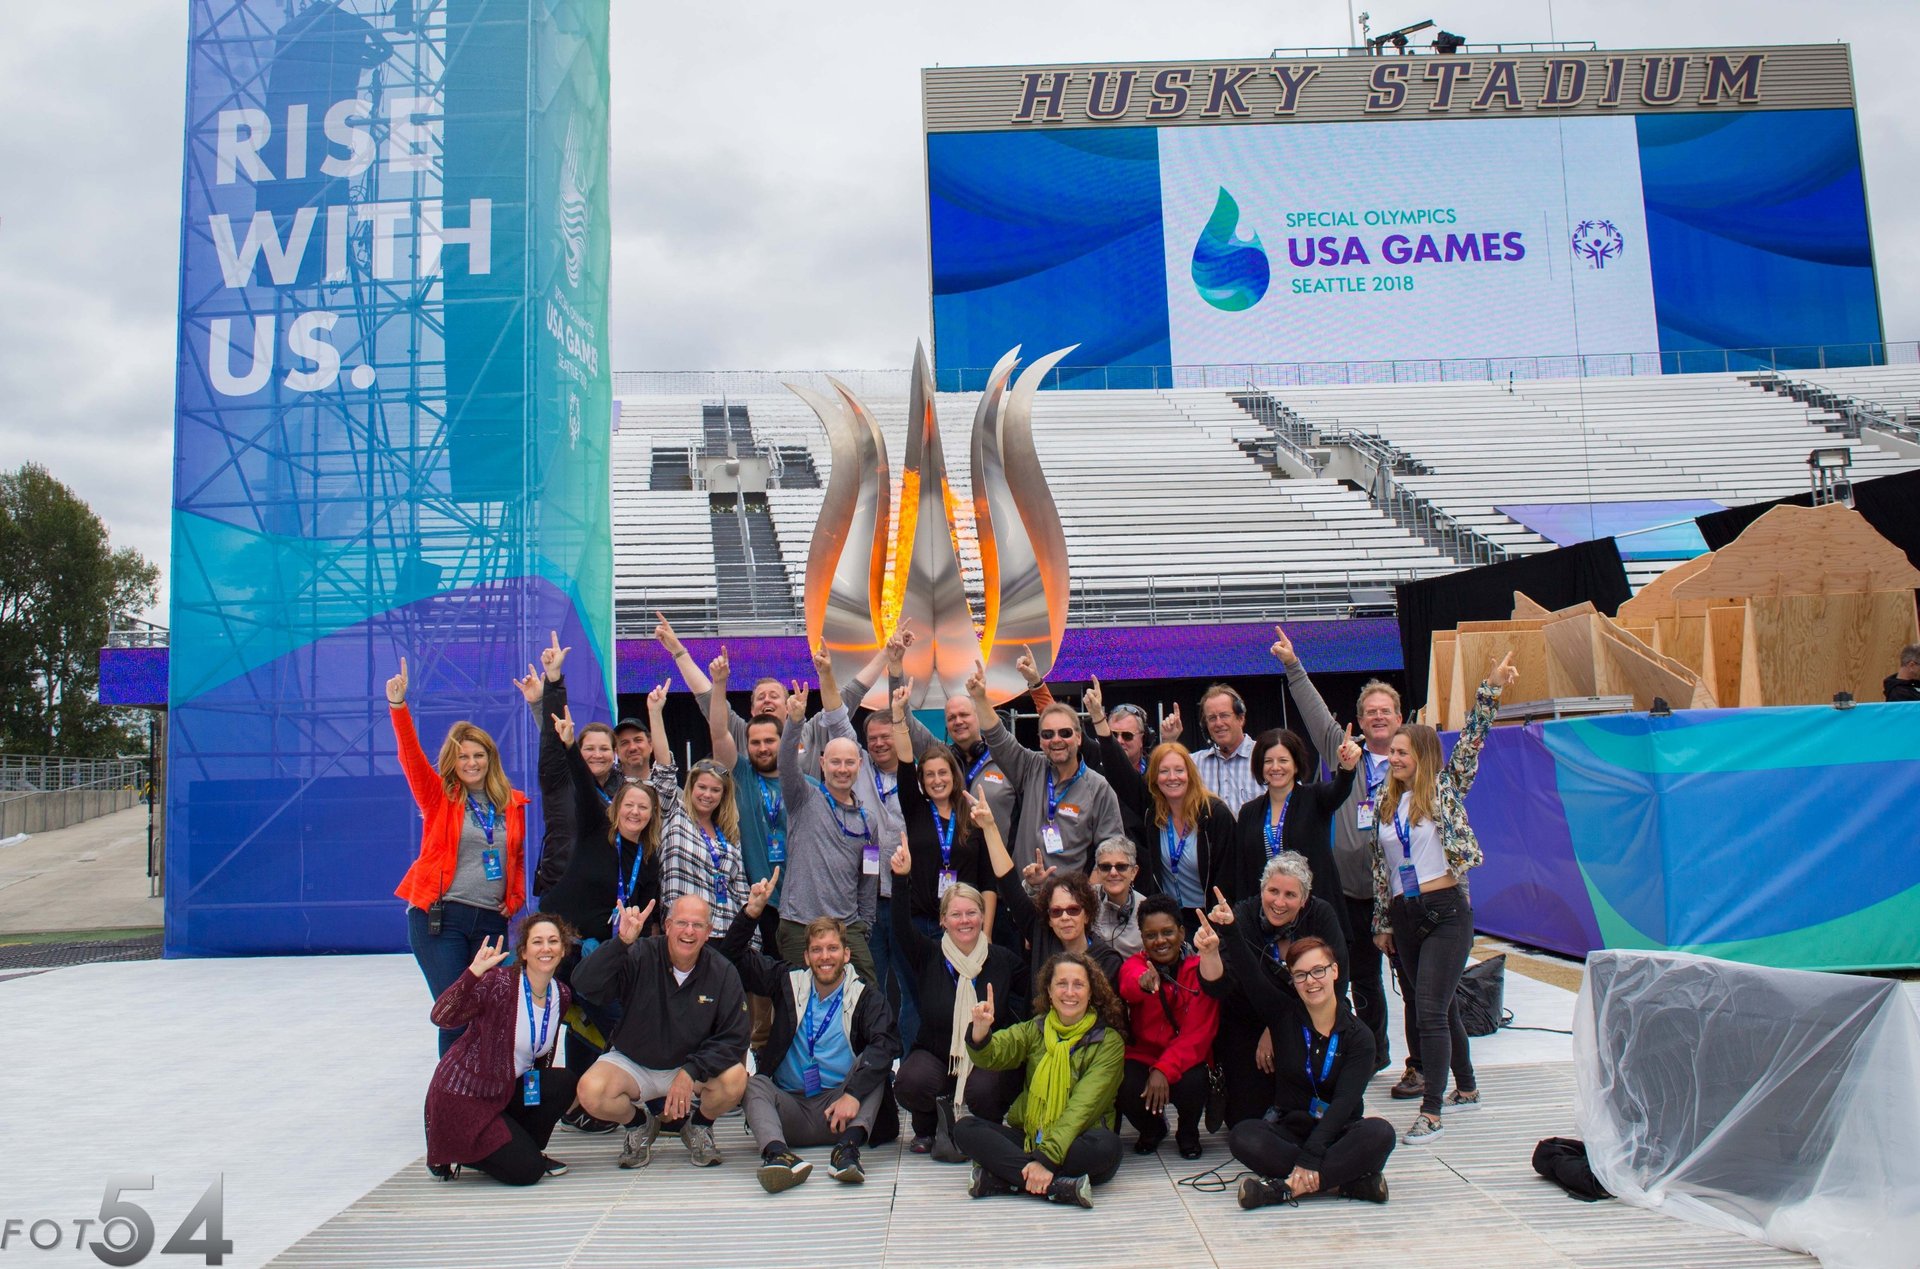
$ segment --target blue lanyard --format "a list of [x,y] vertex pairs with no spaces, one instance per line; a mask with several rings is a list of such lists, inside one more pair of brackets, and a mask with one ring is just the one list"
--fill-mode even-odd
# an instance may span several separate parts
[[1410,798],[1407,793],[1403,793],[1393,821],[1396,832],[1400,840],[1404,857],[1411,865],[1410,810]]
[[1292,793],[1291,788],[1281,804],[1279,820],[1275,824],[1270,818],[1265,821],[1265,841],[1267,857],[1271,859],[1277,856],[1283,848],[1282,841]]
[[844,809],[834,796],[821,785],[823,794],[832,810],[836,824],[843,837],[859,840],[872,844],[875,840],[864,808],[856,802],[854,809],[858,816],[862,829],[857,833],[849,831],[844,820]]
[[1169,823],[1164,831],[1171,873],[1177,875],[1182,861],[1187,851],[1197,837],[1198,825],[1196,824],[1192,834],[1185,836],[1177,836],[1173,825]]
[[1062,785],[1056,793],[1054,772],[1050,764],[1047,769],[1046,780],[1047,820],[1051,824],[1055,818],[1058,807],[1068,790],[1079,780],[1086,770],[1086,763],[1082,759],[1073,776]]
[[764,775],[755,772],[770,829],[779,830],[784,816],[784,806],[778,781],[769,781]]
[[1306,1026],[1302,1025],[1303,1042],[1306,1047],[1306,1072],[1314,1099],[1324,1101],[1319,1092],[1321,1082],[1329,1079],[1335,1060],[1339,1045],[1339,1035],[1337,1031],[1330,1037],[1320,1073],[1316,1079],[1312,1066],[1311,1049],[1314,1033]]
[[613,795],[596,783],[594,787],[596,793],[605,806],[610,806],[613,799]]
[[493,846],[495,831],[499,816],[499,811],[491,802],[485,803],[485,814],[482,813],[482,803],[469,793],[467,801],[473,816],[482,829],[488,846]]
[[880,774],[877,768],[871,768],[870,772],[875,790],[877,800],[883,807],[887,800],[897,794],[898,780],[896,776],[894,787],[890,789],[883,787],[880,778]]
[[984,768],[992,759],[990,751],[983,748],[982,754],[970,765],[967,777],[967,784],[970,788]]
[[1376,768],[1374,755],[1370,752],[1363,751],[1365,766],[1365,781],[1368,801],[1377,801],[1379,791],[1385,781],[1388,770],[1388,761],[1384,758],[1380,759]]
[[618,854],[623,839],[616,836],[615,842],[616,858],[616,880],[619,906],[625,908],[629,897],[637,894],[637,884],[640,873],[645,861],[643,843],[635,841],[635,858],[624,885],[621,884]]
[[716,873],[723,871],[726,860],[726,851],[731,844],[718,829],[711,835],[696,825],[696,830],[700,835],[709,852]]
[[534,1011],[529,978],[523,972],[522,977],[523,993],[528,1021],[532,1055],[537,1059],[546,1047],[549,1027],[551,1023],[554,986],[550,980],[542,1001],[538,1040],[533,1039]]
[[943,819],[938,811],[933,811],[932,815],[940,848],[942,871],[951,871],[952,846],[957,826],[957,815]]
[[844,983],[829,999],[825,1012],[820,1018],[817,1026],[812,1022],[818,1000],[817,993],[809,992],[810,997],[806,1013],[806,1041],[808,1056],[813,1056],[820,1041],[838,1016],[844,992]]

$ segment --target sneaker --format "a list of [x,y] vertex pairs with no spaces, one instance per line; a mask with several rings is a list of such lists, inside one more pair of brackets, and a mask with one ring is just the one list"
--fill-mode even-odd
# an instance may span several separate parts
[[1265,1206],[1284,1203],[1298,1206],[1283,1181],[1249,1175],[1241,1180],[1238,1193],[1238,1203],[1244,1210],[1252,1210]]
[[910,1153],[924,1155],[930,1153],[934,1146],[935,1138],[931,1135],[919,1135],[912,1138],[908,1148]]
[[970,1181],[968,1192],[971,1198],[977,1199],[1013,1193],[1013,1189],[991,1174],[980,1165],[976,1163],[971,1166]]
[[558,1177],[567,1174],[570,1170],[569,1165],[565,1162],[543,1154],[543,1169],[545,1177]]
[[788,1149],[764,1155],[757,1175],[759,1182],[768,1193],[778,1193],[796,1186],[805,1181],[810,1174],[812,1165]]
[[862,1184],[865,1179],[865,1173],[861,1163],[859,1149],[851,1144],[843,1143],[833,1148],[830,1158],[830,1169],[835,1180],[845,1184]]
[[614,1132],[620,1125],[594,1117],[582,1108],[578,1107],[562,1116],[560,1122],[571,1130],[587,1134],[602,1134]]
[[618,1167],[625,1169],[647,1167],[652,1161],[654,1144],[659,1132],[659,1120],[649,1108],[641,1106],[639,1118],[626,1126],[622,1150],[618,1159]]
[[1390,1096],[1395,1099],[1411,1099],[1423,1097],[1425,1090],[1425,1079],[1417,1068],[1410,1065],[1405,1068],[1402,1078],[1390,1089]]
[[969,1159],[953,1144],[952,1131],[955,1118],[955,1109],[952,1097],[942,1096],[936,1099],[935,1107],[936,1119],[936,1130],[930,1150],[930,1155],[934,1161],[945,1163],[966,1163]]
[[709,1167],[721,1165],[725,1157],[715,1142],[710,1127],[700,1124],[690,1118],[682,1124],[679,1135],[689,1152],[691,1166]]
[[1350,1181],[1340,1187],[1340,1193],[1346,1198],[1377,1203],[1385,1203],[1388,1199],[1388,1186],[1383,1174],[1375,1171]]
[[1077,1206],[1086,1209],[1092,1209],[1092,1184],[1086,1175],[1075,1176],[1056,1176],[1048,1188],[1046,1198],[1053,1203]]
[[1419,1144],[1442,1135],[1444,1131],[1444,1126],[1439,1116],[1422,1113],[1417,1115],[1411,1126],[1402,1136],[1402,1141],[1407,1144]]
[[1477,1108],[1481,1103],[1481,1096],[1479,1090],[1463,1091],[1455,1089],[1444,1098],[1443,1103],[1446,1108],[1462,1110]]

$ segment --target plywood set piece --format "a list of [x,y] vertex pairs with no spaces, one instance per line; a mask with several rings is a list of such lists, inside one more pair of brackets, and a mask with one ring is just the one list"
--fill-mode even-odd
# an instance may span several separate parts
[[1846,573],[1849,584],[1857,584],[1864,573],[1868,593],[1920,589],[1920,573],[1900,549],[1876,532],[1859,513],[1838,503],[1819,507],[1775,506],[1752,523],[1736,540],[1714,553],[1712,563],[1672,588],[1674,600],[1723,596],[1779,596],[1816,595],[1833,589],[1830,579],[1837,573]]
[[1539,630],[1545,625],[1547,617],[1517,618],[1510,620],[1468,621],[1462,622],[1456,627],[1459,634],[1495,634]]
[[1897,663],[1902,647],[1920,640],[1913,594],[1908,590],[1848,594],[1790,595],[1775,599],[1753,599],[1748,603],[1742,648],[1741,703],[1767,706],[1825,704],[1843,690],[1864,701],[1879,701],[1881,680]]
[[1597,653],[1594,626],[1605,619],[1596,613],[1577,613],[1551,622],[1541,631],[1547,647],[1549,683],[1555,697],[1593,696],[1598,694],[1595,666]]
[[1655,638],[1655,624],[1651,621],[1616,621],[1612,623],[1616,629],[1622,630],[1630,634],[1652,651]]
[[1636,710],[1651,709],[1654,698],[1663,698],[1671,708],[1714,708],[1716,703],[1707,687],[1689,668],[1659,654],[1653,648],[1616,624],[1602,619],[1596,625],[1596,676],[1599,695],[1631,695]]
[[1500,696],[1503,706],[1553,698],[1552,679],[1544,629],[1485,632],[1468,632],[1464,626],[1458,636],[1457,664],[1461,686],[1459,720],[1463,720],[1479,684],[1500,659],[1511,652],[1518,677]]
[[1428,680],[1428,703],[1422,708],[1431,718],[1430,724],[1441,730],[1448,730],[1446,706],[1453,691],[1453,666],[1457,637],[1454,631],[1436,631],[1431,638]]
[[1656,618],[1654,648],[1662,654],[1685,665],[1696,674],[1704,676],[1704,647],[1706,636],[1706,619],[1704,614],[1694,615],[1679,614]]
[[1513,616],[1515,620],[1531,618],[1545,619],[1550,615],[1549,610],[1521,592],[1516,590],[1513,594]]
[[1730,707],[1744,704],[1741,684],[1746,615],[1746,604],[1710,607],[1705,615],[1707,634],[1703,642],[1701,676],[1721,705]]
[[1639,592],[1620,606],[1617,613],[1617,621],[1637,623],[1674,615],[1678,612],[1674,591],[1679,585],[1705,570],[1713,560],[1713,552],[1708,552],[1689,560],[1683,561],[1671,567],[1641,588]]
[[1580,603],[1556,610],[1549,614],[1549,621],[1560,619],[1573,616],[1598,614],[1598,610],[1591,601],[1582,601]]

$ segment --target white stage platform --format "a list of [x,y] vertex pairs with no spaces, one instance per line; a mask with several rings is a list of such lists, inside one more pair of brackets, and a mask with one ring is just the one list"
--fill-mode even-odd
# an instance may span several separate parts
[[[1474,1042],[1488,1105],[1452,1116],[1440,1142],[1397,1150],[1387,1170],[1395,1198],[1385,1209],[1335,1199],[1243,1214],[1228,1193],[1199,1193],[1174,1181],[1215,1165],[1239,1171],[1215,1137],[1202,1161],[1132,1156],[1089,1214],[1011,1198],[976,1204],[965,1197],[965,1170],[905,1155],[898,1148],[870,1149],[867,1185],[839,1187],[822,1171],[797,1192],[767,1197],[753,1181],[754,1152],[736,1115],[717,1133],[730,1158],[720,1170],[694,1171],[671,1140],[648,1171],[615,1170],[616,1138],[557,1133],[552,1152],[574,1164],[571,1175],[518,1192],[473,1175],[452,1186],[429,1181],[422,1165],[421,1102],[436,1054],[425,984],[408,956],[124,962],[58,969],[0,982],[0,1028],[42,1058],[1,1083],[0,1218],[57,1220],[66,1228],[60,1249],[31,1255],[31,1264],[100,1263],[72,1242],[72,1221],[97,1218],[108,1176],[152,1175],[155,1189],[140,1196],[164,1242],[209,1184],[224,1175],[228,1265],[451,1265],[656,1263],[785,1265],[974,1264],[1004,1261],[1015,1247],[1027,1264],[1270,1264],[1278,1237],[1316,1239],[1311,1263],[1335,1265],[1767,1265],[1812,1261],[1613,1203],[1580,1205],[1532,1175],[1528,1155],[1539,1137],[1573,1134],[1568,1037],[1514,1030]],[[1521,1026],[1569,1027],[1574,996],[1509,971],[1506,1002]],[[1404,1127],[1413,1105],[1386,1099],[1391,1070],[1380,1075],[1369,1109]],[[151,1264],[200,1263],[155,1252]]]

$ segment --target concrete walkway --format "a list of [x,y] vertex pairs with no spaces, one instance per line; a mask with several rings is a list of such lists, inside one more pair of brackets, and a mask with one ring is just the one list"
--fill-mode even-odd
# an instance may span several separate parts
[[0,940],[10,935],[63,931],[157,929],[163,925],[163,899],[150,897],[146,866],[148,810],[142,805],[59,830],[33,835],[12,845],[0,846]]

